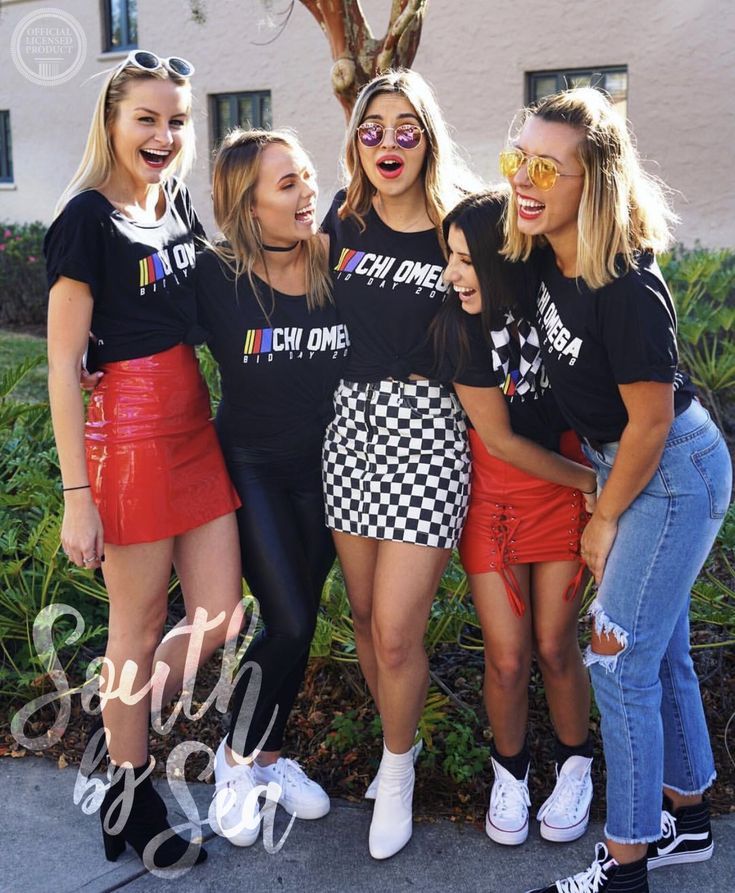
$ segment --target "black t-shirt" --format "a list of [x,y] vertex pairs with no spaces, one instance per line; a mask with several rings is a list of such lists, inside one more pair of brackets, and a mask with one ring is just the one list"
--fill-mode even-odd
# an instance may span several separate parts
[[195,262],[195,236],[204,236],[204,231],[192,207],[188,192],[182,184],[174,199],[174,183],[168,183],[163,186],[168,204],[162,218],[153,225],[138,224],[121,213],[97,190],[88,190],[74,197],[54,221],[46,234],[44,245],[49,290],[61,275],[88,284],[94,301],[87,367],[92,370],[105,363],[147,356],[164,351],[180,343],[201,343],[202,334],[196,323],[192,269]]
[[207,342],[220,368],[222,384],[222,397],[217,416],[217,426],[224,448],[235,447],[248,451],[248,458],[253,461],[307,454],[320,448],[325,429],[333,415],[333,392],[342,372],[349,345],[346,326],[339,322],[334,304],[308,312],[305,296],[291,296],[275,291],[272,300],[269,286],[256,279],[267,315],[263,312],[246,276],[240,276],[235,287],[234,275],[210,250],[198,254],[195,276],[199,320],[208,332]]
[[444,298],[447,288],[442,279],[445,261],[435,230],[411,233],[397,232],[388,227],[372,208],[365,219],[366,228],[362,233],[353,217],[340,220],[336,211],[344,200],[344,191],[338,193],[322,226],[330,236],[330,260],[337,308],[350,333],[351,351],[344,373],[344,379],[361,382],[372,382],[390,378],[405,380],[412,372],[430,378],[434,362],[427,331]]
[[559,452],[560,434],[569,428],[551,391],[538,346],[539,339],[536,329],[525,321],[508,315],[506,326],[489,333],[490,342],[483,335],[481,314],[464,316],[463,323],[469,342],[469,357],[454,377],[456,383],[474,387],[500,387],[505,397],[509,412],[511,426],[514,432],[550,450]]
[[617,385],[645,381],[673,383],[675,410],[677,414],[690,404],[694,390],[686,376],[677,371],[676,318],[674,306],[653,255],[649,253],[640,254],[637,266],[602,288],[591,291],[582,280],[565,278],[557,267],[553,251],[545,249],[535,253],[534,262],[538,264],[539,283],[536,305],[537,324],[544,353],[544,362],[559,406],[573,428],[581,435],[603,442],[617,441],[629,419]]

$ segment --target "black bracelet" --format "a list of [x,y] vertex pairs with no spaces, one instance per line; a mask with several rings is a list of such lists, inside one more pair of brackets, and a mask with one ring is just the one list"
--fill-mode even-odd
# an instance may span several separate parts
[[91,488],[91,484],[85,484],[87,485],[82,485],[70,487],[62,487],[62,492],[64,492],[82,489]]

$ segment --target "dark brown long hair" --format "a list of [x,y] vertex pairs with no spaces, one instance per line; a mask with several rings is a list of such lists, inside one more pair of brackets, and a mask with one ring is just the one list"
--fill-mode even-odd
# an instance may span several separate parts
[[[500,253],[503,246],[503,223],[508,201],[508,189],[497,188],[466,197],[455,206],[443,220],[443,233],[446,242],[452,225],[460,229],[465,237],[480,288],[482,328],[485,337],[489,344],[489,332],[505,325],[505,311],[515,308],[525,281],[521,265],[506,261]],[[466,325],[467,316],[454,289],[450,288],[445,301],[432,324],[431,332],[438,369],[443,371],[442,377],[459,375],[468,361],[470,348]]]

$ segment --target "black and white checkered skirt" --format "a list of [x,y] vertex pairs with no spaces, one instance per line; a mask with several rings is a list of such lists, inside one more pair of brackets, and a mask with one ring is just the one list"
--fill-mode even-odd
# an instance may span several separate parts
[[365,537],[413,543],[441,548],[452,548],[458,543],[468,506],[470,470],[466,425],[459,402],[449,388],[439,383],[425,380],[406,382],[385,380],[370,384],[342,381],[335,392],[335,417],[326,432],[323,453],[323,477],[327,526],[334,530]]

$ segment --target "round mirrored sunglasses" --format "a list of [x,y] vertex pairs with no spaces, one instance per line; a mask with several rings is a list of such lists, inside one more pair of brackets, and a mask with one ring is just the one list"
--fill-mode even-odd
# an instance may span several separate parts
[[381,145],[387,132],[392,131],[396,146],[403,149],[414,149],[420,145],[424,130],[415,124],[408,123],[399,125],[395,127],[386,127],[378,122],[368,121],[359,125],[357,129],[357,136],[362,145],[369,148],[373,148]]

